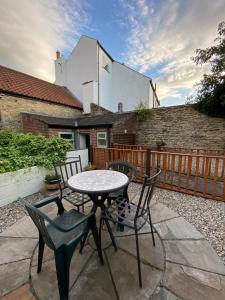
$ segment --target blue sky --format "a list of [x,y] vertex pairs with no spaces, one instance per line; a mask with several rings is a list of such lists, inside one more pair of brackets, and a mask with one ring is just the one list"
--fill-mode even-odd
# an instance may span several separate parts
[[214,1],[208,0],[88,0],[1,0],[0,13],[0,64],[7,66],[49,81],[54,83],[54,66],[55,52],[58,48],[66,57],[70,54],[82,34],[96,38],[114,58],[143,73],[153,78],[157,85],[157,92],[162,105],[172,105],[183,104],[192,91],[195,83],[199,81],[204,72],[208,71],[207,67],[195,66],[191,58],[194,54],[195,49],[210,46],[217,34],[217,25],[225,19],[225,0],[219,0]]

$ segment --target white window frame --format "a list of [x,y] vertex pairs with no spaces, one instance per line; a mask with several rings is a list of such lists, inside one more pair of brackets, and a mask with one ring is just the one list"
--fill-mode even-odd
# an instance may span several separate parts
[[74,146],[73,147],[75,146],[74,139],[74,132],[73,132],[61,131],[63,132],[58,132],[58,136],[61,138],[64,138],[60,135],[67,134],[71,134],[72,138],[70,139],[64,139],[70,141],[72,142],[70,143]]
[[[107,148],[108,143],[107,138],[107,132],[105,131],[98,131],[97,133],[96,140],[97,138],[96,144],[97,142],[97,147],[100,148]],[[99,139],[101,140],[105,140],[106,144],[105,142],[105,146],[100,144],[99,143]],[[100,133],[101,135],[104,134],[104,139],[103,137],[99,137]]]

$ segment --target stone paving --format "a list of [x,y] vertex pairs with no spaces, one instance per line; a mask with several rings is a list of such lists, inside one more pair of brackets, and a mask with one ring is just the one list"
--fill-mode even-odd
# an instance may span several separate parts
[[[76,250],[72,260],[70,274],[70,299],[82,300],[135,299],[174,300],[178,299],[207,300],[225,299],[225,268],[222,262],[210,245],[195,228],[176,213],[160,203],[153,202],[151,207],[152,217],[154,225],[154,233],[157,247],[153,247],[149,223],[145,225],[140,234],[140,247],[143,284],[143,288],[139,290],[135,241],[132,230],[126,230],[122,233],[117,231],[112,225],[118,248],[116,253],[110,242],[107,231],[103,232],[103,240],[104,266],[100,265],[91,236],[88,240],[81,256]],[[49,248],[45,248],[42,272],[37,275],[37,254],[38,234],[36,229],[29,217],[26,216],[0,234],[0,298],[6,300],[15,300],[19,299],[30,300],[59,299],[53,253]],[[45,211],[53,217],[57,210],[52,204]],[[70,209],[72,205],[66,204],[66,209]]]

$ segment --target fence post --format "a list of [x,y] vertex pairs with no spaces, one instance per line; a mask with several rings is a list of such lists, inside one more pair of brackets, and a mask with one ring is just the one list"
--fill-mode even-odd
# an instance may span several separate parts
[[148,147],[146,150],[146,174],[149,178],[150,176],[151,161],[151,148]]

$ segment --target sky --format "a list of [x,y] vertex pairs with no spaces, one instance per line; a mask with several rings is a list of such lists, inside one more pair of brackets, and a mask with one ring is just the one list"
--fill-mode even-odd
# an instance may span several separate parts
[[80,0],[0,0],[0,64],[54,83],[54,65],[55,53],[58,48],[65,58],[69,56],[82,34],[98,39],[103,46],[111,55],[115,59],[152,78],[157,86],[157,93],[162,106],[184,104],[193,91],[193,87],[201,78],[203,74],[209,70],[208,66],[196,66],[192,60],[197,48],[205,48],[213,44],[216,36],[218,24],[225,19],[225,0]]

